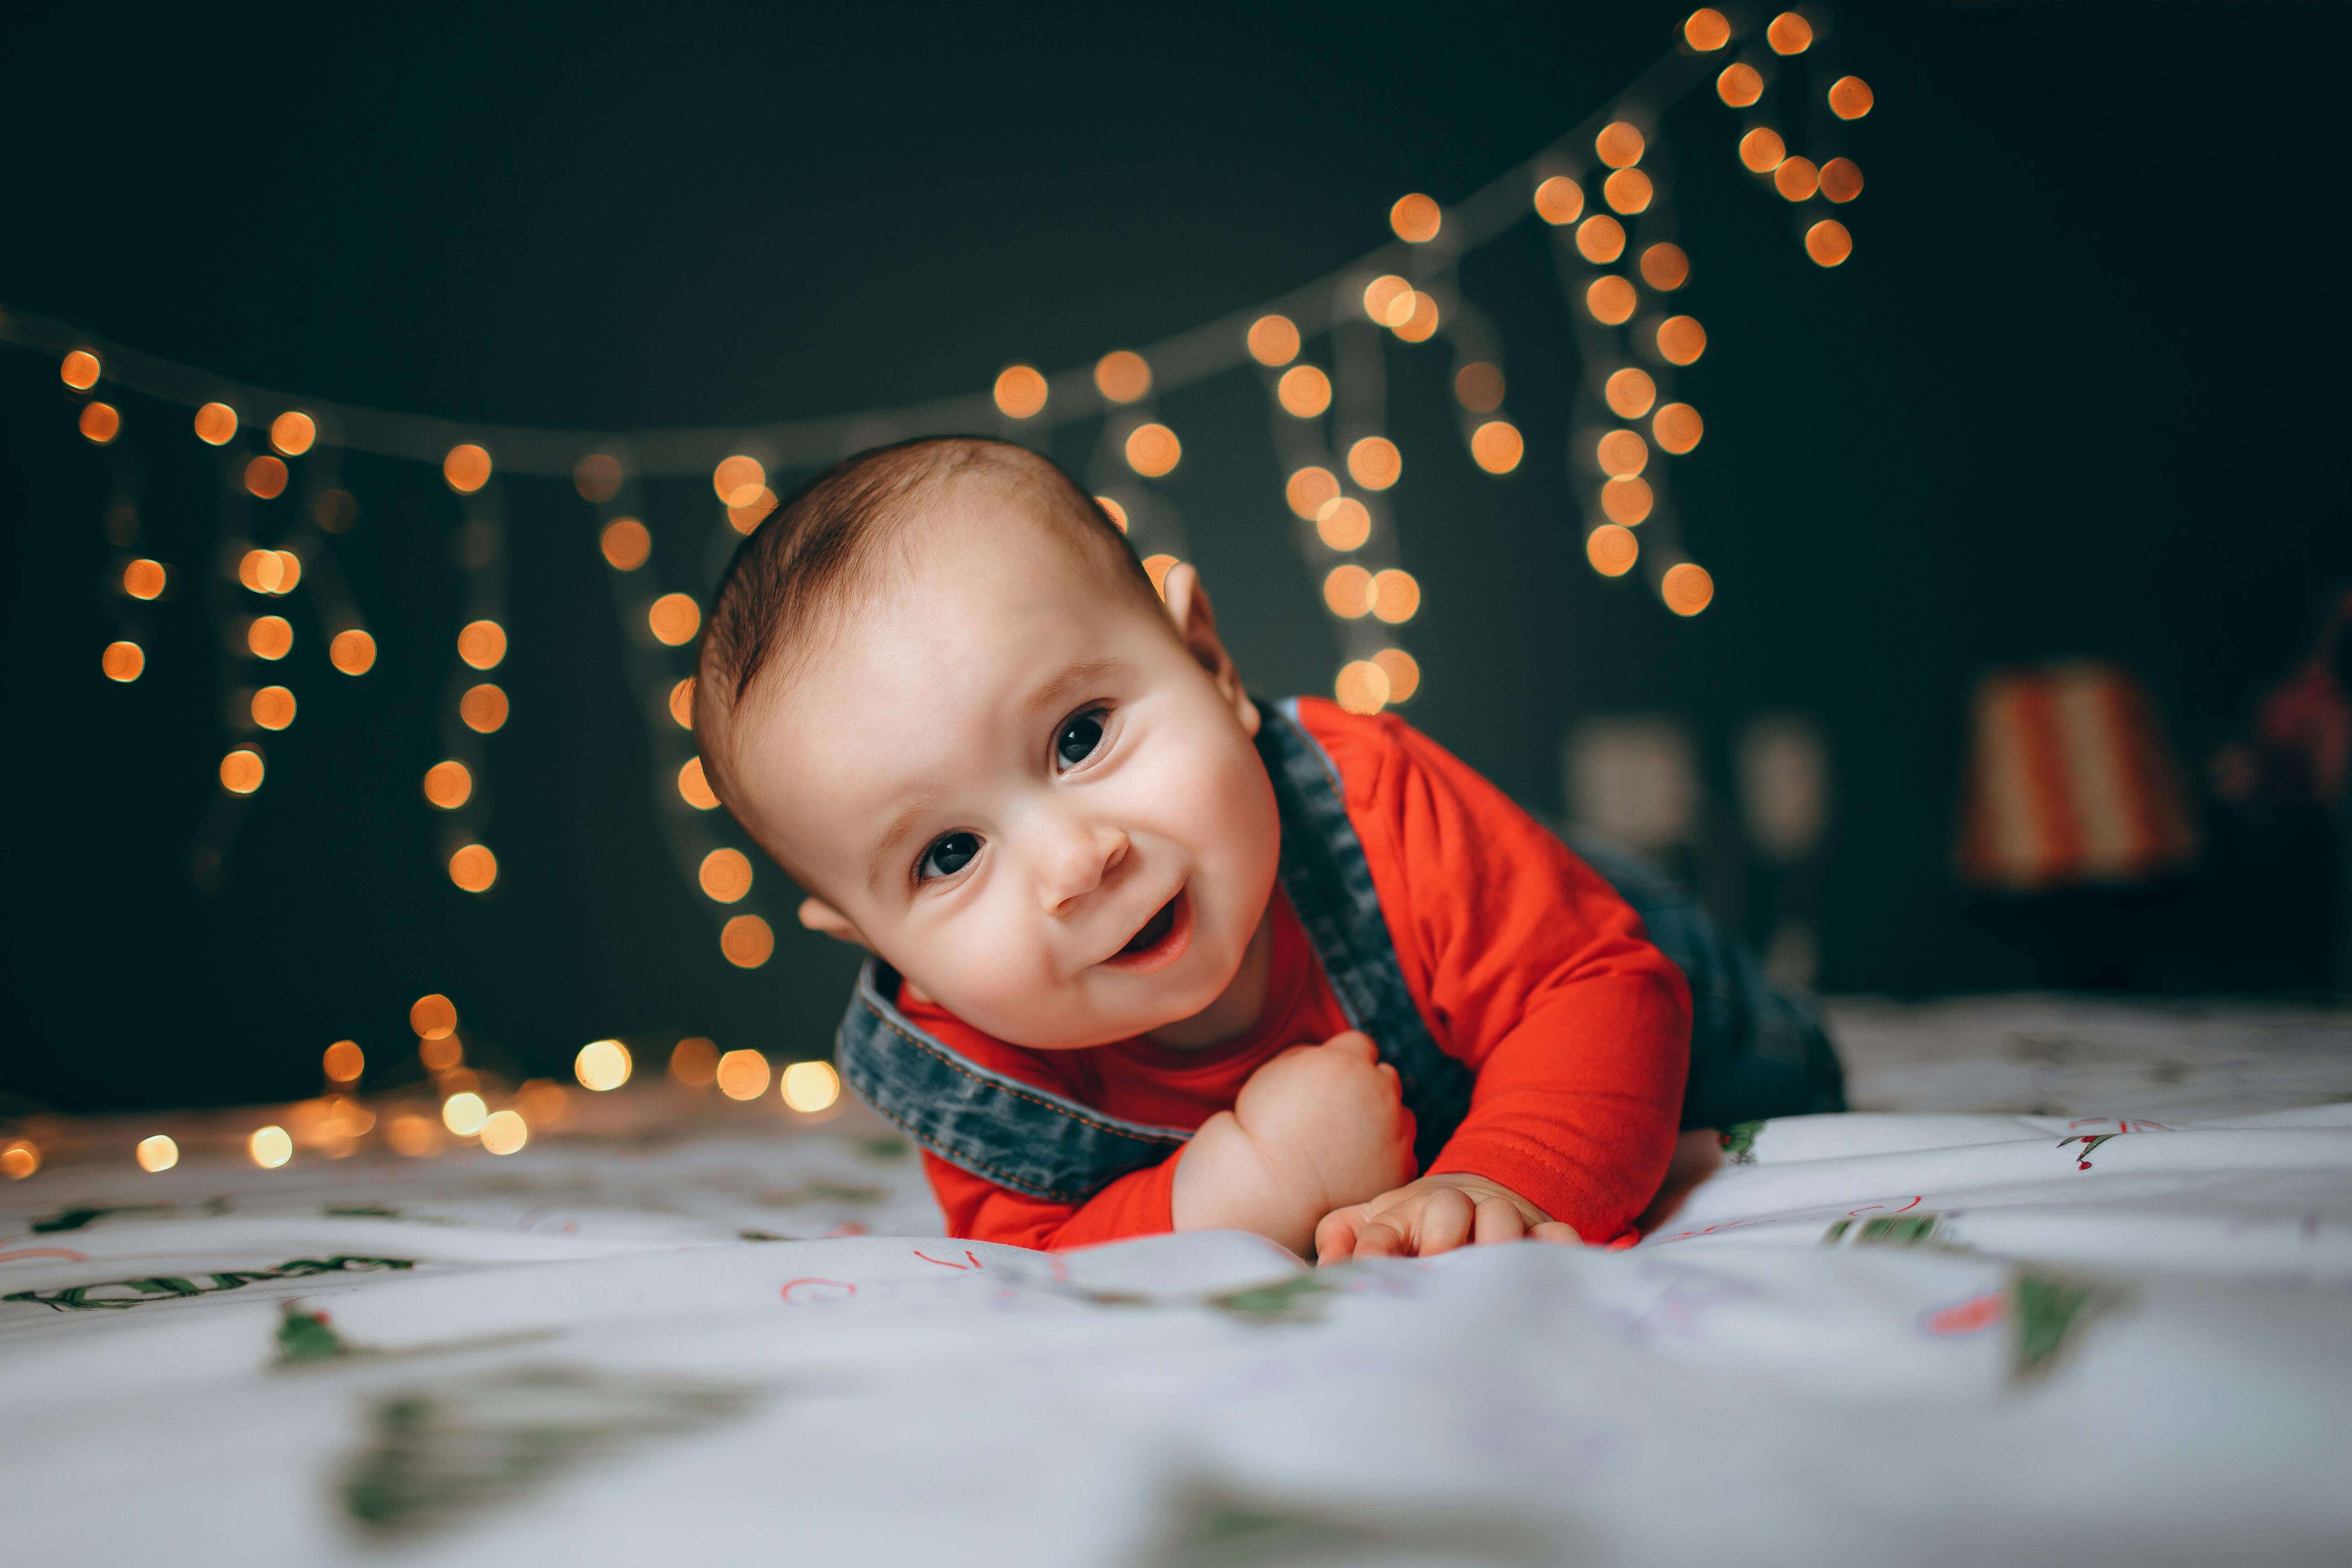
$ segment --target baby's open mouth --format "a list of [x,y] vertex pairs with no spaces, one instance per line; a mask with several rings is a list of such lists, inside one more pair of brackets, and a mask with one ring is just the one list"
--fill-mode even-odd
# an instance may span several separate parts
[[1105,963],[1129,972],[1151,972],[1174,963],[1188,948],[1193,925],[1189,890],[1182,888],[1162,906]]
[[1165,938],[1174,924],[1177,900],[1171,897],[1119,951],[1119,956],[1132,956],[1147,951]]

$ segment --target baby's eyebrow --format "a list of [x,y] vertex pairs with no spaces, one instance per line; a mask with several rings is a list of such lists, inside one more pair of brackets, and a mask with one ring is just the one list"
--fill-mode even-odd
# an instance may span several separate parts
[[899,842],[932,807],[928,800],[914,802],[904,808],[890,820],[870,851],[866,869],[866,883],[869,889],[878,887]]
[[1031,708],[1039,709],[1051,707],[1066,700],[1076,690],[1123,668],[1125,661],[1116,658],[1107,658],[1083,662],[1067,668],[1037,689],[1029,700]]

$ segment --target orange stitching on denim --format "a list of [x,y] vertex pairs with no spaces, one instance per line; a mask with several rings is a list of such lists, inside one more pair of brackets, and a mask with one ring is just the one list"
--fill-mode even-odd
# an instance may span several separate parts
[[871,1000],[861,994],[861,1003],[881,1026],[945,1065],[978,1083],[1005,1092],[1085,1126],[1140,1143],[1177,1145],[1188,1141],[1188,1136],[1161,1137],[1127,1131],[1078,1114],[1063,1105],[974,1071],[951,1051],[918,1033],[911,1033],[892,1021]]

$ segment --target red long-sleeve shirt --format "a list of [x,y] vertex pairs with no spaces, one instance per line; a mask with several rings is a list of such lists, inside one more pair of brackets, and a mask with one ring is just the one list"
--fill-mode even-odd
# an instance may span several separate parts
[[[1437,1044],[1476,1074],[1469,1113],[1429,1169],[1475,1173],[1503,1184],[1596,1244],[1622,1237],[1662,1183],[1675,1142],[1688,1058],[1691,1005],[1684,976],[1646,940],[1637,916],[1606,882],[1484,778],[1395,716],[1354,717],[1327,700],[1301,700],[1297,718],[1334,761],[1410,994]],[[1190,1129],[1231,1106],[1249,1075],[1285,1047],[1327,1040],[1349,1026],[1294,911],[1276,886],[1267,996],[1257,1023],[1244,1036],[1206,1052],[1174,1051],[1140,1037],[1080,1051],[1032,1052],[985,1036],[938,1005],[900,994],[908,1019],[975,1062],[1126,1120]],[[1175,1157],[1118,1179],[1081,1205],[1050,1202],[1012,1191],[926,1152],[925,1168],[953,1236],[1037,1247],[1066,1247],[1170,1230]]]

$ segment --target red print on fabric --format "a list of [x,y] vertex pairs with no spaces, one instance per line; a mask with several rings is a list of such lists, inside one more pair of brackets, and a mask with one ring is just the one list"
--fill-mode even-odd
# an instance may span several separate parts
[[857,1287],[853,1283],[819,1278],[808,1277],[787,1281],[781,1289],[782,1300],[788,1304],[824,1304],[845,1300],[856,1293]]
[[982,1268],[982,1262],[972,1251],[966,1250],[963,1255],[968,1261],[962,1262],[935,1258],[919,1249],[914,1249],[914,1256],[923,1260],[941,1267],[961,1270],[976,1270]]
[[1975,1297],[1948,1307],[1928,1312],[1922,1321],[1928,1332],[1945,1335],[1964,1335],[1978,1332],[2000,1321],[2005,1315],[2006,1304],[2003,1293],[1996,1291]]

